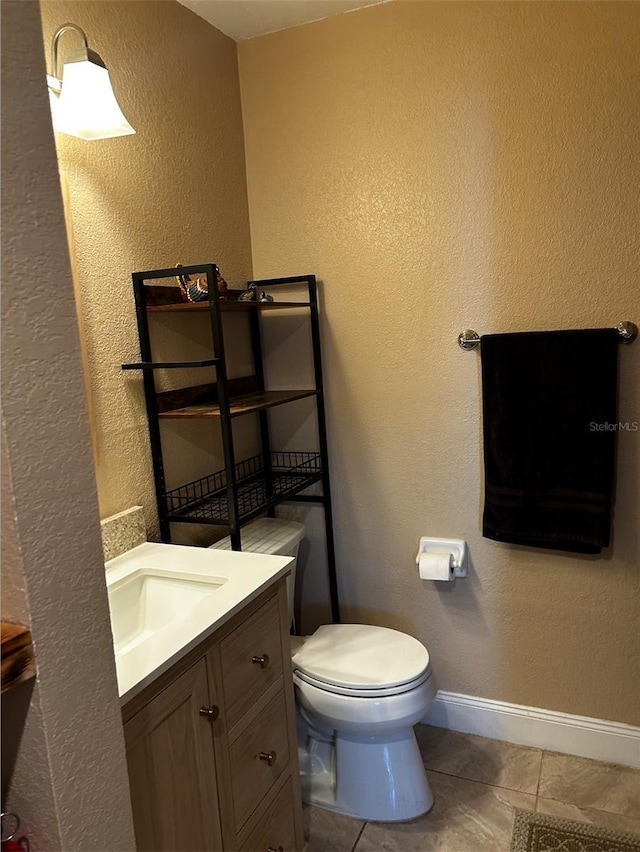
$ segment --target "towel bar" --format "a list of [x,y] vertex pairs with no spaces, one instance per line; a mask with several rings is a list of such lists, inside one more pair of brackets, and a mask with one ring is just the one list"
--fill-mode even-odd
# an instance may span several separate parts
[[[616,327],[621,343],[630,344],[638,337],[638,326],[632,322],[628,321],[619,322]],[[475,331],[471,329],[466,329],[458,335],[458,343],[461,348],[467,351],[471,351],[477,348],[480,344],[480,335]]]

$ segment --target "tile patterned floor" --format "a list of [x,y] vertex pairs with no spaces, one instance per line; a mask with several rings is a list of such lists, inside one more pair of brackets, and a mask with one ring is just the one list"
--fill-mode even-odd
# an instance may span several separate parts
[[445,730],[418,725],[416,734],[435,796],[435,805],[429,814],[407,823],[378,823],[356,820],[311,807],[305,807],[306,832],[310,852],[483,852],[508,852],[515,808],[524,809],[640,834],[640,771]]

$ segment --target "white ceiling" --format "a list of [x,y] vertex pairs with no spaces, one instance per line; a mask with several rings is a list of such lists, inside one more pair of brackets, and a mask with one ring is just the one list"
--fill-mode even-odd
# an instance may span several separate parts
[[227,35],[238,41],[317,20],[388,0],[178,0],[184,5]]

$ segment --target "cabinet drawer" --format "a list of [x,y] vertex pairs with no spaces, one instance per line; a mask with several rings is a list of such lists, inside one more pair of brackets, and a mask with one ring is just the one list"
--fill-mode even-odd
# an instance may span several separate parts
[[221,642],[221,661],[227,721],[230,728],[252,707],[261,696],[282,675],[282,657],[279,610],[277,598],[273,598],[266,603],[256,612]]
[[284,850],[284,852],[292,852],[296,849],[293,790],[291,778],[289,778],[272,803],[267,807],[258,824],[241,847],[241,852],[266,852],[270,849],[275,850]]
[[229,752],[235,825],[235,830],[239,831],[277,779],[289,765],[289,749],[286,706],[284,692],[281,688],[265,709],[240,735],[231,746]]

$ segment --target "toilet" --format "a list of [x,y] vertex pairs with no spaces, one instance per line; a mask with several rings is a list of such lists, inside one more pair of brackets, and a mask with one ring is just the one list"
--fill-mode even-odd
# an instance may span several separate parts
[[[299,754],[303,800],[307,803],[359,819],[388,822],[410,820],[429,811],[434,801],[412,726],[425,718],[436,693],[428,651],[418,640],[404,633],[384,627],[356,624],[331,624],[321,626],[309,637],[292,636],[292,665],[296,699]],[[242,529],[243,550],[296,557],[304,533],[304,525],[290,521],[263,517]],[[295,563],[289,590],[289,607],[292,615]],[[212,547],[230,549],[228,538],[215,543]]]

